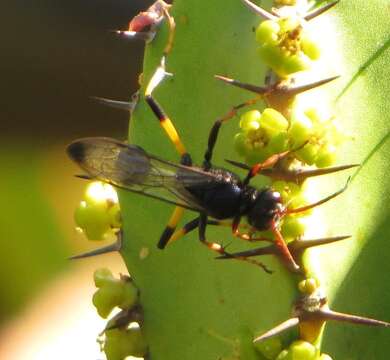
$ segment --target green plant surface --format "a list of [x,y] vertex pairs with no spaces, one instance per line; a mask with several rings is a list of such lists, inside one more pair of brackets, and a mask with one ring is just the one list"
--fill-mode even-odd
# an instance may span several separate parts
[[[388,17],[390,9],[390,1],[342,1],[336,9],[335,26],[337,33],[333,36],[339,40],[343,55],[342,79],[338,85],[336,100],[336,112],[349,132],[354,136],[355,140],[346,144],[341,163],[361,163],[361,166],[354,174],[348,191],[328,207],[324,207],[324,217],[334,233],[348,233],[354,236],[344,243],[322,248],[319,252],[319,261],[323,269],[323,276],[333,308],[345,312],[364,315],[380,319],[390,320],[390,286],[386,276],[390,270],[390,250],[388,242],[390,238],[390,229],[388,220],[390,215],[390,191],[388,175],[390,160],[390,130],[389,119],[390,105],[387,98],[390,90],[388,79],[390,72],[389,56],[390,35]],[[389,330],[330,324],[325,333],[324,349],[336,358],[343,359],[386,359],[387,355],[385,350],[390,338]],[[327,188],[325,179],[321,184]],[[344,175],[337,175],[339,179]]]
[[[338,41],[340,63],[333,64],[342,74],[338,84],[324,86],[325,94],[337,102],[337,115],[355,139],[344,146],[340,164],[359,162],[363,164],[354,177],[346,193],[319,209],[312,227],[327,235],[352,234],[352,238],[344,243],[321,247],[307,255],[307,262],[321,278],[335,310],[354,313],[390,320],[390,291],[387,276],[389,264],[388,242],[389,191],[386,175],[389,168],[388,115],[390,109],[387,101],[389,65],[386,61],[388,54],[388,19],[389,3],[385,1],[344,0],[326,16],[332,29],[325,29],[334,42]],[[141,302],[145,311],[145,332],[153,358],[160,360],[219,359],[230,356],[247,360],[262,358],[251,345],[251,338],[288,318],[296,294],[295,279],[276,260],[268,257],[262,260],[276,272],[269,276],[259,268],[237,261],[215,261],[213,253],[198,242],[196,232],[169,246],[163,251],[157,249],[156,244],[173,208],[166,204],[120,191],[120,199],[123,216],[125,241],[122,253],[129,270],[141,292]],[[226,75],[248,82],[262,84],[265,72],[256,53],[253,29],[258,25],[259,19],[248,11],[239,0],[205,2],[176,0],[172,12],[177,24],[177,33],[173,50],[167,60],[167,70],[175,75],[163,83],[153,94],[174,122],[195,163],[201,163],[209,130],[216,119],[227,112],[231,106],[251,97],[249,93],[228,87],[213,78],[214,74]],[[365,329],[356,326],[331,324],[326,330],[324,350],[336,359],[387,359],[386,348],[390,334],[387,329]],[[131,121],[129,140],[153,154],[175,161],[179,157],[142,99]],[[237,159],[233,149],[233,136],[238,128],[238,120],[233,120],[222,128],[213,163],[227,167],[224,159]],[[168,32],[164,25],[146,52],[144,68],[144,86],[159,62]],[[313,181],[317,199],[340,188],[348,176],[344,173]],[[231,245],[229,251],[248,248],[244,242],[232,238],[229,229],[209,229],[208,239]],[[186,220],[197,216],[188,212]]]

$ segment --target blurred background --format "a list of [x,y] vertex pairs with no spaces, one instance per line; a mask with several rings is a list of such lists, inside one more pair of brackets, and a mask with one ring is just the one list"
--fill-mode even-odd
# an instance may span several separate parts
[[152,1],[140,0],[37,0],[33,1],[7,0],[2,2],[1,17],[2,30],[1,83],[1,169],[0,188],[2,203],[0,225],[0,359],[103,359],[95,340],[103,325],[90,302],[94,289],[92,275],[95,268],[106,265],[116,272],[126,271],[119,257],[115,254],[78,262],[66,261],[68,256],[103,244],[89,242],[74,229],[73,212],[81,198],[86,184],[81,180],[73,177],[78,171],[65,155],[65,145],[77,137],[102,135],[126,139],[128,124],[128,113],[103,107],[91,100],[89,96],[98,96],[127,101],[137,88],[137,77],[141,70],[143,43],[119,40],[110,30],[126,29],[129,21],[135,14],[149,6]]

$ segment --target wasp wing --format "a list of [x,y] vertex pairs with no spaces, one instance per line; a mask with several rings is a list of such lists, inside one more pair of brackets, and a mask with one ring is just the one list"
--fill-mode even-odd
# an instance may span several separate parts
[[189,209],[199,211],[204,210],[186,188],[188,186],[211,186],[216,180],[214,175],[195,167],[189,167],[172,163],[151,155],[138,146],[126,144],[111,138],[99,137],[91,137],[78,140],[70,144],[67,149],[70,158],[74,161],[92,178],[106,182],[123,189],[138,193]]

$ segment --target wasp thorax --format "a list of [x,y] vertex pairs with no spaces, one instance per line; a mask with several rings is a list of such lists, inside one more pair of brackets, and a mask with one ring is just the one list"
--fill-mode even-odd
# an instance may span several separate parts
[[271,223],[278,215],[282,209],[282,202],[280,193],[276,191],[270,189],[266,189],[259,192],[253,201],[253,205],[249,211],[247,216],[249,224],[259,230],[266,230],[270,228]]

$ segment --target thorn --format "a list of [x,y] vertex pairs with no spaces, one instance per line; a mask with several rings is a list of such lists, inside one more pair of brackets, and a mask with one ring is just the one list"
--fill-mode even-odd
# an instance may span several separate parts
[[289,244],[290,251],[294,252],[307,249],[307,248],[324,245],[329,244],[351,238],[351,235],[347,235],[345,236],[340,236],[324,238],[317,239],[299,240],[295,240]]
[[[291,180],[288,181],[300,182],[304,181],[306,178],[320,176],[329,174],[341,171],[360,166],[360,164],[350,164],[348,165],[344,165],[320,169],[310,170],[304,170],[300,169],[288,171],[289,170],[285,171],[286,175],[286,179],[290,178]],[[291,172],[290,176],[288,173]],[[283,173],[279,171],[281,174]]]
[[93,178],[91,176],[83,174],[77,174],[73,176],[77,177],[75,178],[79,178],[85,180],[93,180]]
[[120,312],[110,319],[108,321],[105,328],[99,335],[103,335],[105,331],[123,327],[127,327],[131,322],[136,322],[141,325],[143,321],[143,313],[141,305],[136,305],[130,309],[121,310]]
[[98,97],[91,97],[93,100],[101,104],[109,107],[116,108],[122,110],[128,111],[131,113],[133,112],[138,102],[139,96],[138,97],[139,93],[138,90],[132,97],[132,101],[129,102],[123,101],[112,100],[110,99]]
[[74,260],[86,258],[100,255],[112,252],[119,252],[122,248],[123,239],[121,230],[117,235],[117,240],[115,243],[87,252],[69,257],[68,259],[70,260]]
[[307,21],[309,21],[317,17],[323,13],[334,7],[334,6],[338,4],[339,0],[335,0],[337,1],[334,1],[325,5],[324,6],[314,10],[305,15],[304,18]]
[[294,96],[307,91],[323,85],[332,81],[340,77],[339,75],[320,80],[312,83],[295,86],[289,87],[289,86],[277,84],[268,86],[268,87],[252,85],[254,84],[243,83],[237,80],[218,75],[215,75],[215,78],[231,85],[253,92],[257,94],[264,95],[271,94],[275,96],[282,95]]
[[258,337],[256,337],[253,341],[253,343],[260,342],[270,338],[278,335],[284,332],[293,327],[297,326],[299,323],[299,318],[297,317],[293,317],[295,318],[291,318],[276,326],[262,335]]
[[323,319],[356,324],[371,326],[377,326],[390,327],[390,323],[384,321],[353,315],[337,312],[333,311],[329,309],[322,309],[318,311],[318,315],[322,317]]
[[[266,176],[270,177],[277,180],[283,180],[285,181],[299,183],[310,177],[313,177],[325,175],[341,171],[360,166],[360,164],[347,164],[349,165],[344,165],[319,169],[310,170],[300,169],[284,170],[277,168],[262,169],[260,174]],[[226,162],[241,169],[248,170],[251,168],[247,165],[233,160],[225,159]]]
[[[299,240],[295,240],[288,244],[289,249],[292,253],[312,247],[324,245],[340,241],[347,239],[351,237],[351,235],[347,235],[345,236],[340,236],[324,238],[317,239]],[[222,260],[233,259],[239,257],[249,257],[267,255],[280,255],[277,250],[276,245],[265,246],[267,247],[256,248],[240,252],[232,253],[227,253],[219,256],[214,259]]]
[[112,32],[118,35],[118,36],[127,40],[141,40],[147,42],[151,42],[154,38],[156,34],[156,32],[155,31],[145,32],[127,31],[115,30],[110,31]]
[[243,83],[237,80],[232,79],[224,76],[218,75],[214,75],[215,78],[231,85],[262,95],[266,94],[270,89],[270,87],[262,87],[246,83]]
[[279,18],[277,17],[260,7],[248,0],[242,0],[242,1],[251,11],[260,16],[268,20],[275,20]]
[[321,86],[335,80],[341,76],[337,75],[327,78],[311,83],[295,86],[290,87],[286,86],[276,86],[272,92],[275,94],[294,96],[307,91]]

